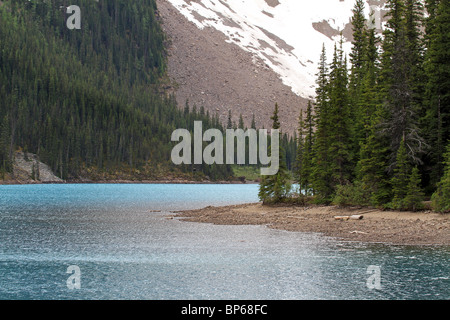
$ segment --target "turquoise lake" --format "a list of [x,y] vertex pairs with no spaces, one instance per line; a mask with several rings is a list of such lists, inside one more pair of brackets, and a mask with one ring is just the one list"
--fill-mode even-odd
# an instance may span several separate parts
[[[369,244],[339,241],[319,234],[298,233],[275,230],[262,226],[219,226],[166,219],[170,211],[234,204],[258,202],[258,185],[85,184],[27,185],[0,186],[0,299],[76,299],[91,300],[95,299],[198,300],[292,300],[343,299],[374,300],[450,299],[450,246],[397,246],[385,244]],[[79,289],[68,287],[68,279],[73,275],[66,272],[69,266],[78,266]],[[378,268],[379,287],[371,287],[371,266]]]

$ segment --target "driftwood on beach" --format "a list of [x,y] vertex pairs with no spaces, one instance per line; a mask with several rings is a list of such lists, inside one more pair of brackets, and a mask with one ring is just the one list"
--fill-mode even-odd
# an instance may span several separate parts
[[335,216],[334,219],[337,220],[343,221],[352,220],[361,220],[363,219],[363,215],[353,215],[351,216]]

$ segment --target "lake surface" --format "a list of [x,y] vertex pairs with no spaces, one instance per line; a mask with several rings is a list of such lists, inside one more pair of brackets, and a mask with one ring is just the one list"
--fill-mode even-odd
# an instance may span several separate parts
[[[343,242],[317,234],[295,233],[270,229],[263,226],[219,226],[166,219],[170,211],[222,205],[257,202],[258,185],[210,185],[78,184],[74,185],[42,185],[0,186],[0,299],[97,299],[232,300],[373,299],[450,299],[450,246],[400,246]],[[68,286],[68,279],[75,276],[79,283],[79,289]],[[67,273],[68,266],[77,266],[81,273]]]

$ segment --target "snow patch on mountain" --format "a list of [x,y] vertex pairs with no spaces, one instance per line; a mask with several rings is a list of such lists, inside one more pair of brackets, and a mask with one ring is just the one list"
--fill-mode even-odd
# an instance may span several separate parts
[[[315,94],[315,82],[318,60],[324,44],[330,59],[335,43],[339,41],[341,30],[347,38],[343,46],[344,51],[349,53],[351,48],[351,26],[350,21],[355,0],[317,0],[311,1],[289,0],[167,0],[185,17],[200,29],[211,27],[225,34],[228,42],[233,43],[253,54],[255,64],[261,64],[275,71],[280,77],[284,84],[292,88],[293,92],[305,98],[312,98]],[[381,3],[385,1],[368,0],[370,5]],[[365,14],[369,15],[370,8],[367,4]]]

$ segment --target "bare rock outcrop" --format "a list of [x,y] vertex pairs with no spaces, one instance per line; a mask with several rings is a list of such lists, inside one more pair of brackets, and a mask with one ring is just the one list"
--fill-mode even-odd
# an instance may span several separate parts
[[222,123],[226,124],[229,110],[231,110],[233,119],[237,123],[241,113],[245,123],[249,128],[254,113],[257,127],[269,128],[272,124],[271,118],[276,102],[279,106],[281,123],[283,132],[293,133],[297,128],[298,119],[300,108],[305,109],[307,104],[307,100],[295,94],[290,87],[284,85],[278,75],[261,61],[256,60],[252,54],[243,50],[236,45],[226,42],[225,36],[220,32],[210,27],[199,29],[167,1],[163,0],[158,0],[157,5],[163,28],[169,39],[168,54],[168,72],[173,84],[180,107],[184,107],[187,99],[191,107],[195,104],[198,108],[202,106],[213,115],[218,114]]

